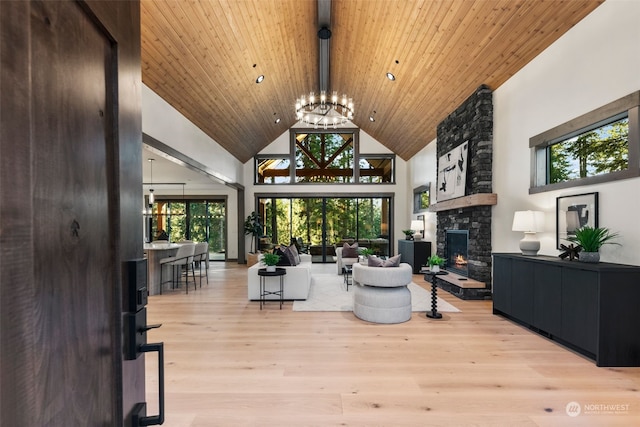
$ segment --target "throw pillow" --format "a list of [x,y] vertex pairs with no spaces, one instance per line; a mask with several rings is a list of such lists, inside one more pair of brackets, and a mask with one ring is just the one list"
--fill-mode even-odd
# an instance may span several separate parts
[[281,247],[276,247],[278,248],[274,249],[274,253],[280,255],[280,259],[278,263],[277,262],[277,266],[290,266],[292,265],[289,259],[285,252]]
[[282,246],[282,249],[288,259],[291,266],[293,266],[297,265],[296,258],[292,251],[291,251],[290,247],[284,246]]
[[342,257],[345,258],[358,258],[358,244],[357,242],[352,245],[347,244],[346,241],[343,245]]
[[398,255],[391,257],[386,260],[383,261],[382,267],[399,267],[401,256],[401,254],[398,254]]
[[373,256],[369,256],[367,265],[370,267],[382,267],[383,265],[383,260],[380,258]]
[[294,258],[295,262],[295,264],[293,265],[297,265],[301,262],[298,250],[296,245],[295,244],[291,244],[288,248],[289,250],[292,254]]

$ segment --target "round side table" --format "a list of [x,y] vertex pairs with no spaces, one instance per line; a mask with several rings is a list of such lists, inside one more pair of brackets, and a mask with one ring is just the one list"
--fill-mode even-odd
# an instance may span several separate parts
[[437,311],[437,293],[436,276],[441,275],[446,275],[449,273],[446,271],[441,271],[437,272],[433,272],[429,271],[425,272],[425,281],[431,281],[431,311],[427,311],[426,316],[433,319],[442,319],[442,314]]
[[[260,279],[260,310],[262,310],[263,304],[267,303],[266,302],[266,296],[271,295],[275,295],[279,296],[280,300],[280,309],[282,309],[283,302],[284,286],[284,276],[286,273],[286,268],[276,268],[275,271],[267,271],[266,268],[261,268],[257,271]],[[265,281],[267,277],[279,277],[279,289],[275,291],[266,291]]]

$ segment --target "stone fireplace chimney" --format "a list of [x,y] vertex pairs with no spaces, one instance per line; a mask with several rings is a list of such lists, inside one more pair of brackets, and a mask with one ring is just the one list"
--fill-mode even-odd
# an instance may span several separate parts
[[[468,230],[467,276],[471,279],[486,283],[486,288],[463,290],[468,294],[461,297],[471,299],[487,299],[491,297],[491,204],[485,204],[483,197],[468,197],[478,195],[492,195],[492,166],[493,115],[492,90],[483,84],[459,107],[437,126],[437,158],[439,159],[458,146],[468,141],[468,154],[466,170],[465,199],[482,200],[475,206],[473,202],[465,203],[455,203],[456,199],[451,199],[441,204],[436,202],[437,220],[437,253],[447,254],[446,241],[446,230]],[[446,208],[450,206],[462,205],[462,207]]]

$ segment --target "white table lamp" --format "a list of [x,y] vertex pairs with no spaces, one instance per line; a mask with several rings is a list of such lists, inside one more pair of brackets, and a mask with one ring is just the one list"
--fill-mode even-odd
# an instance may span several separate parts
[[411,222],[410,229],[414,231],[414,240],[421,240],[422,238],[422,232],[424,229],[424,222],[420,220],[412,220]]
[[515,211],[512,227],[512,231],[520,231],[524,232],[524,238],[520,242],[520,249],[523,255],[536,256],[540,248],[540,243],[535,233],[543,231],[544,227],[544,213],[539,211],[529,211]]

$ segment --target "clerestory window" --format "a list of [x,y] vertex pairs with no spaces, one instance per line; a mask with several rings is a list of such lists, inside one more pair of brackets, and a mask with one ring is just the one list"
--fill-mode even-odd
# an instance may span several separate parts
[[259,155],[255,157],[255,184],[303,184],[307,183],[342,184],[362,184],[395,183],[395,154],[365,154],[359,153],[359,129],[321,130],[291,129],[291,153],[275,155]]
[[532,186],[529,193],[534,193],[582,185],[592,184],[639,176],[638,165],[640,146],[640,92],[636,92],[530,139],[530,146],[533,150],[533,161]]

